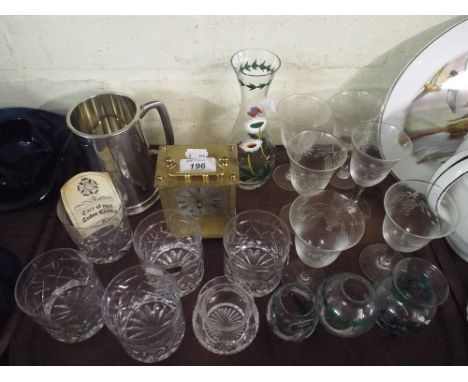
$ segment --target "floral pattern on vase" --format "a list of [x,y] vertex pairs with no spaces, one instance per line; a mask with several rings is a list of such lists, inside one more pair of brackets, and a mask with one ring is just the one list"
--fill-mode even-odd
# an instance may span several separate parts
[[276,72],[280,66],[280,59],[273,53],[259,49],[246,49],[238,52],[230,59],[240,85],[242,98],[241,107],[230,137],[229,141],[238,145],[240,180],[239,187],[245,189],[256,189],[265,183],[274,169],[276,154],[275,146],[271,143],[268,132],[267,109],[272,105],[267,99],[268,90]]

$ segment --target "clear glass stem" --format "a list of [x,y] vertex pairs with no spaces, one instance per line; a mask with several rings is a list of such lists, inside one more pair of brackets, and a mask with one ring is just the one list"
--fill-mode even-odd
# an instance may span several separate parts
[[348,152],[348,157],[346,161],[341,168],[337,171],[336,176],[341,179],[345,180],[350,178],[350,161],[351,157]]
[[393,262],[392,255],[386,254],[382,254],[384,255],[379,256],[377,260],[378,265],[382,267],[382,268],[386,268],[390,266],[392,263]]
[[353,198],[353,201],[356,203],[358,203],[364,190],[365,190],[365,187],[364,187],[357,185],[357,190]]
[[298,277],[298,281],[302,282],[303,283],[307,283],[311,281],[311,278],[309,273],[304,269],[303,271],[299,273]]

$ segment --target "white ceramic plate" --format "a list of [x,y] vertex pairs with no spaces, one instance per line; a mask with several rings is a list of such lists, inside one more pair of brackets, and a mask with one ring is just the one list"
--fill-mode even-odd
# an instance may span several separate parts
[[430,180],[435,171],[455,152],[465,137],[468,129],[468,20],[464,20],[439,36],[424,48],[407,66],[402,72],[391,89],[384,104],[382,120],[403,127],[406,133],[412,138],[413,146],[413,152],[411,156],[402,160],[394,167],[393,172],[398,179],[415,179]]

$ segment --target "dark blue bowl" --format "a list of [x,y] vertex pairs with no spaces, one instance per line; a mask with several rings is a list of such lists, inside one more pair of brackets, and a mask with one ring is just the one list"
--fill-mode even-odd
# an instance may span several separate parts
[[71,176],[77,172],[82,162],[80,153],[70,131],[67,127],[64,116],[38,109],[21,108],[0,109],[0,212],[8,212],[37,204],[55,191]]

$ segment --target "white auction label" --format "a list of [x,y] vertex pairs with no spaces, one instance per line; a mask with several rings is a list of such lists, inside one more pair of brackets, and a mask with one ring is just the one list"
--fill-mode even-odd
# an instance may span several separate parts
[[205,149],[187,149],[185,153],[185,157],[187,158],[196,159],[203,159],[208,157],[208,151]]
[[201,159],[180,159],[180,172],[216,172],[216,160],[213,156]]

